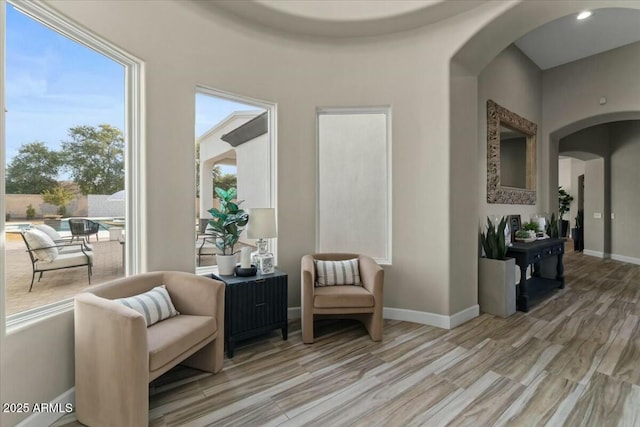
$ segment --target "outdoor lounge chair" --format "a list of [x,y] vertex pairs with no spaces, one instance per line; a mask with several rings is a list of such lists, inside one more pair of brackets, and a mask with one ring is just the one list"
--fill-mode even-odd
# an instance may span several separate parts
[[33,285],[36,273],[40,273],[38,281],[42,278],[43,272],[48,271],[87,266],[88,271],[88,279],[90,285],[91,281],[93,258],[93,253],[89,251],[85,250],[84,243],[60,243],[56,244],[47,234],[37,229],[28,229],[21,232],[21,235],[24,241],[32,263],[32,277],[29,292],[31,292]]
[[197,267],[201,266],[201,260],[202,256],[214,256],[220,252],[216,246],[216,236],[210,233],[209,218],[200,218],[198,226],[198,232],[196,240],[197,260]]
[[198,234],[196,242],[197,258],[197,267],[201,266],[201,260],[202,256],[212,256],[220,253],[220,252],[215,244],[216,238],[213,234]]
[[72,240],[76,239],[81,240],[88,242],[90,241],[90,236],[95,234],[98,241],[99,241],[98,235],[100,224],[91,220],[87,219],[77,218],[69,218],[69,225],[72,236]]
[[[54,228],[46,224],[37,224],[32,227],[45,233],[52,239],[54,243],[59,244],[68,244],[73,242],[73,236],[64,237],[59,234]],[[59,251],[66,252],[77,252],[81,249],[76,245],[60,248],[59,247]],[[90,244],[85,242],[84,249],[91,251],[93,248]]]

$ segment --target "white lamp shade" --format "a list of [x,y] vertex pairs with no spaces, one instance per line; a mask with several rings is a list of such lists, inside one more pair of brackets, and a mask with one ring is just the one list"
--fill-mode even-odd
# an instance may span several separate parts
[[275,208],[249,208],[249,219],[247,227],[247,235],[249,239],[272,238],[277,237],[277,233],[275,213]]

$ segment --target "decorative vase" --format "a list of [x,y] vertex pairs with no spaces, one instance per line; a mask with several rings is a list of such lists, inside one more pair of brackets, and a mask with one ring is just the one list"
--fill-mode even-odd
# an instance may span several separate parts
[[516,307],[515,258],[510,258],[503,260],[497,260],[485,258],[480,258],[478,268],[478,302],[482,312],[502,317],[507,317],[515,313]]
[[226,255],[216,254],[216,259],[218,267],[218,274],[223,275],[233,275],[237,262],[237,258],[236,254]]

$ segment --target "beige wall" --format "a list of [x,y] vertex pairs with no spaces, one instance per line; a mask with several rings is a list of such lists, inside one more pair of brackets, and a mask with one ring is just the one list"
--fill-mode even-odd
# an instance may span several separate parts
[[[193,271],[193,220],[195,216],[194,137],[194,92],[196,83],[278,104],[278,159],[279,267],[290,273],[289,307],[299,306],[299,258],[315,248],[315,109],[319,106],[392,105],[393,124],[394,264],[385,268],[385,306],[448,316],[477,303],[477,264],[478,190],[478,135],[460,141],[469,131],[452,131],[450,118],[462,110],[473,113],[474,106],[453,111],[450,90],[478,106],[477,93],[464,94],[450,86],[450,59],[476,32],[489,23],[464,53],[472,53],[464,65],[486,63],[513,40],[538,25],[594,2],[546,2],[543,8],[533,2],[489,2],[466,13],[418,30],[386,37],[335,41],[310,40],[299,37],[282,37],[207,13],[192,3],[168,1],[156,2],[52,1],[52,5],[76,21],[145,61],[145,89],[146,151],[144,203],[150,215],[143,219],[147,268]],[[68,366],[74,360],[69,316],[60,316],[2,341],[16,349],[2,354],[2,400],[48,401],[68,389],[74,380]],[[478,129],[479,114],[452,121]],[[21,416],[2,414],[2,423],[13,424]],[[456,82],[473,88],[473,71],[470,79],[461,76]],[[28,367],[35,364],[44,376],[35,375]],[[521,112],[536,121],[540,113]],[[55,357],[41,357],[56,348]]]
[[542,212],[541,201],[547,190],[541,186],[542,165],[537,161],[537,183],[538,195],[536,205],[525,205],[491,204],[486,202],[487,188],[487,114],[486,103],[490,98],[502,106],[536,124],[538,128],[537,158],[539,159],[542,152],[541,136],[542,122],[542,71],[514,45],[511,45],[502,52],[479,74],[478,81],[478,154],[477,160],[479,172],[476,187],[480,195],[479,208],[479,224],[485,224],[487,215],[493,214],[502,215],[519,214],[523,222],[528,221],[532,215]]
[[[550,167],[545,173],[549,179],[549,187],[553,188],[557,180],[557,169],[558,143],[561,138],[587,127],[625,118],[638,118],[640,111],[640,81],[637,77],[640,73],[640,43],[635,43],[547,70],[543,74],[543,119],[545,130],[543,142],[548,149],[542,160]],[[550,196],[547,203],[555,211],[558,199]],[[607,98],[606,104],[601,105],[598,100],[603,96]],[[623,7],[639,7],[628,2]]]
[[[5,212],[11,214],[11,221],[26,219],[26,210],[30,204],[35,210],[35,217],[40,219],[44,215],[57,214],[58,208],[56,206],[43,202],[42,195],[34,194],[35,195],[19,194],[6,194],[4,201]],[[67,212],[67,216],[86,216],[88,211],[88,204],[86,196],[79,196],[66,205]]]
[[[2,359],[0,389],[1,402],[24,402],[29,404],[47,402],[74,387],[73,312],[68,312],[48,319],[45,324],[39,322],[18,330],[13,331],[5,336],[2,342]],[[9,413],[2,413],[0,420],[0,426],[13,426],[20,420],[31,414]]]
[[594,255],[597,254],[603,256],[605,252],[605,223],[607,222],[605,204],[605,159],[599,158],[585,162],[585,197],[584,204],[585,208],[584,221],[584,247],[585,251],[592,251]]
[[615,217],[611,219],[611,251],[612,257],[618,256],[633,258],[633,262],[640,263],[640,137],[640,120],[611,123],[611,212]]
[[[64,14],[145,61],[146,151],[144,202],[150,215],[144,219],[148,270],[167,269],[193,271],[193,219],[195,215],[194,148],[194,91],[197,84],[278,104],[278,159],[279,267],[289,273],[289,307],[299,306],[299,266],[301,255],[315,251],[315,111],[318,106],[346,106],[393,105],[393,183],[394,187],[393,238],[394,265],[386,267],[385,306],[449,315],[449,189],[446,183],[449,172],[448,124],[449,58],[502,4],[489,4],[479,10],[421,30],[383,38],[332,42],[313,42],[256,31],[206,13],[186,2],[144,2],[60,1],[51,3]],[[6,389],[7,401],[29,393],[31,400],[48,401],[69,388],[72,377],[52,379],[50,390],[39,387],[40,379],[19,366],[48,351],[48,342],[43,342],[29,330],[18,336],[32,345],[32,349],[3,358],[1,371],[13,370],[12,390]],[[57,372],[73,358],[73,347],[69,344],[64,355],[46,362],[49,370]],[[43,332],[70,333],[70,324],[55,319],[41,326]],[[3,414],[3,419],[17,420],[17,416]],[[462,262],[475,262],[475,256]]]
[[[577,176],[585,173],[585,249],[634,262],[640,262],[640,243],[633,233],[640,228],[640,191],[637,185],[639,181],[637,166],[640,162],[640,122],[636,120],[612,122],[586,128],[562,138],[559,144],[560,152],[587,159],[587,164],[575,159],[571,159],[571,168],[572,184],[577,186]],[[572,220],[576,213],[577,188],[573,195],[576,199],[572,205]],[[594,213],[600,213],[603,217],[599,219],[594,218]],[[597,156],[600,161],[594,161]],[[616,218],[611,217],[612,212]]]

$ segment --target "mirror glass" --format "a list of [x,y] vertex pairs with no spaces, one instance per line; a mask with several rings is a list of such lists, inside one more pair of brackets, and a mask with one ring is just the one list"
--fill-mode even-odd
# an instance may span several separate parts
[[502,187],[509,187],[526,189],[526,157],[527,135],[501,123],[500,130],[500,175]]
[[487,106],[487,203],[516,204],[525,204],[534,205],[536,201],[536,141],[537,125],[488,99]]

